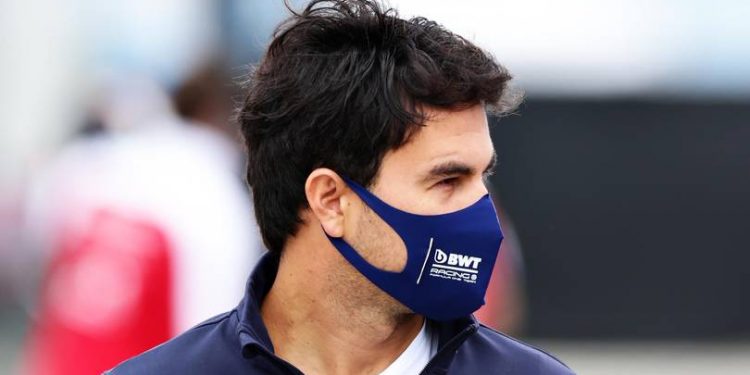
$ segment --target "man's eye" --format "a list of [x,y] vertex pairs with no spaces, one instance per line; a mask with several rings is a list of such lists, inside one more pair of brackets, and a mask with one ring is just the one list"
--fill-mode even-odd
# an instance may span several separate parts
[[456,177],[451,177],[442,180],[435,185],[435,186],[440,187],[453,187],[458,184],[460,178]]

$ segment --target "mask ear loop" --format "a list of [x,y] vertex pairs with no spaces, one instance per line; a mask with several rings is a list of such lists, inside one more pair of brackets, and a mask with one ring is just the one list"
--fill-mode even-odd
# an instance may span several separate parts
[[399,210],[386,203],[362,186],[347,177],[343,177],[344,180],[360,199],[389,225],[404,241],[401,235],[396,229],[395,226],[408,226],[410,221],[416,218],[410,213]]
[[358,270],[360,266],[367,271],[363,272],[368,278],[379,273],[405,276],[409,271],[409,262],[412,261],[408,248],[409,245],[402,235],[395,227],[407,225],[414,219],[413,214],[399,210],[389,205],[367,190],[366,188],[345,176],[341,176],[342,178],[357,196],[385,222],[398,237],[403,245],[407,258],[403,269],[399,271],[393,271],[383,270],[374,266],[361,256],[359,252],[341,237],[333,237],[324,232],[327,237],[349,262],[355,265]]
[[[406,273],[409,267],[405,266],[403,270],[397,271],[382,270],[374,266],[361,256],[358,251],[341,237],[332,237],[326,234],[328,238],[339,250],[350,263],[361,266],[369,270],[369,272],[376,273],[384,273],[397,275],[401,275]],[[407,259],[407,266],[408,264],[408,257]],[[408,256],[408,250],[407,252],[407,258]],[[358,269],[360,267],[354,267]]]

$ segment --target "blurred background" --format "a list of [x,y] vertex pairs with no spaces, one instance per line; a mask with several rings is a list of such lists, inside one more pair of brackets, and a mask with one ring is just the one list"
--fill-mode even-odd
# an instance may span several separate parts
[[[479,1],[390,0],[404,17],[419,15],[431,18],[489,50],[514,76],[528,98],[515,115],[493,120],[492,133],[501,164],[493,180],[510,238],[483,317],[497,327],[553,352],[580,374],[750,373],[750,133],[750,1],[664,0]],[[2,0],[0,11],[0,327],[0,373],[60,373],[78,353],[71,347],[99,348],[91,368],[115,361],[122,353],[101,351],[113,342],[129,342],[124,353],[137,353],[237,303],[246,277],[261,249],[252,214],[251,200],[242,183],[242,152],[229,119],[249,64],[259,59],[275,27],[287,14],[281,0],[18,1]],[[137,323],[142,316],[156,317],[152,327]],[[106,332],[106,340],[92,334]]]

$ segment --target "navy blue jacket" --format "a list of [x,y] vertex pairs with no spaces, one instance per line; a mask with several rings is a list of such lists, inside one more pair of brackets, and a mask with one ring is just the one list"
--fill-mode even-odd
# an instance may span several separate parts
[[[112,375],[151,374],[303,374],[293,365],[274,355],[273,346],[260,315],[260,303],[273,284],[278,266],[278,257],[266,254],[251,275],[245,297],[236,309],[213,318],[193,328],[173,339],[119,365],[106,374]],[[428,321],[439,335],[439,350],[421,374],[571,374],[571,370],[549,354],[497,332],[478,323],[473,316],[447,322]]]

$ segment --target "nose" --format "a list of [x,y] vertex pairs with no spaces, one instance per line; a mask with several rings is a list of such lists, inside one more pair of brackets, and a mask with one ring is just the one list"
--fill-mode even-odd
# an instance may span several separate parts
[[481,176],[480,176],[476,189],[477,190],[476,194],[478,199],[483,196],[490,193],[491,189],[491,185],[489,180],[487,180]]
[[485,180],[480,176],[476,178],[473,178],[469,188],[466,191],[465,201],[463,206],[471,205],[490,192],[491,189],[489,185],[489,182],[485,183]]

